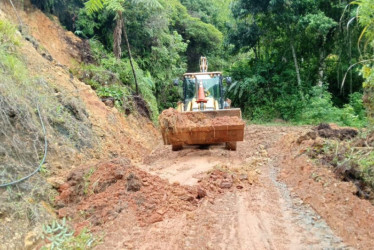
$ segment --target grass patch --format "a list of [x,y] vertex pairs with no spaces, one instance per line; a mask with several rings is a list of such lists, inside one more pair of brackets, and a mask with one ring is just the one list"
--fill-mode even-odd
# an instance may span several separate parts
[[41,238],[48,242],[48,243],[40,249],[49,249],[87,249],[92,248],[99,244],[101,240],[95,238],[88,228],[84,228],[78,235],[74,235],[74,232],[67,223],[66,218],[61,219],[60,221],[54,220],[51,224],[47,225],[43,225],[43,232]]

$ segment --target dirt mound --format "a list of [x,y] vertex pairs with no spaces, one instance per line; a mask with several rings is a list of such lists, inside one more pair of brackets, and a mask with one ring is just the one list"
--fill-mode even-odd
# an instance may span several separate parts
[[322,123],[314,129],[319,136],[325,138],[333,138],[341,140],[345,140],[354,138],[358,133],[357,129],[349,128],[341,128],[333,124],[328,124]]
[[[357,197],[357,187],[355,183],[343,181],[339,179],[331,168],[322,167],[311,163],[308,157],[304,153],[315,147],[318,139],[299,142],[300,138],[300,134],[287,134],[277,142],[270,152],[270,153],[277,156],[277,164],[281,170],[280,177],[305,203],[310,204],[317,213],[323,217],[333,230],[349,244],[359,249],[372,249],[374,246],[372,239],[374,230],[374,208],[368,200],[364,200]],[[331,130],[330,126],[322,125],[319,130]],[[323,144],[317,143],[322,146]]]
[[[30,0],[26,0],[23,4],[23,6],[17,6],[18,14],[25,26],[23,28],[23,33],[32,35],[28,38],[31,38],[34,48],[44,50],[47,55],[43,55],[50,61],[55,60],[59,64],[65,65],[70,67],[74,65],[74,61],[88,61],[92,60],[92,56],[90,54],[86,43],[69,31],[66,31],[60,24],[57,18],[51,15],[49,17],[31,4]],[[19,22],[17,18],[14,14],[14,11],[8,1],[4,1],[2,8],[9,16],[7,17],[11,19],[15,22]],[[22,5],[20,2],[18,5]]]
[[315,140],[318,136],[323,138],[330,139],[347,140],[352,139],[358,135],[358,133],[357,129],[351,128],[341,128],[334,124],[330,124],[322,123],[321,124],[314,128],[310,131],[303,135],[298,138],[297,141],[299,144],[306,140],[310,139]]
[[83,213],[84,220],[94,226],[94,228],[115,219],[122,210],[130,210],[134,211],[140,224],[144,226],[161,220],[165,217],[169,217],[180,211],[190,211],[196,209],[198,202],[197,198],[198,194],[197,188],[191,187],[187,187],[176,184],[170,184],[166,181],[156,176],[153,176],[132,166],[128,160],[124,159],[117,159],[111,161],[98,164],[93,167],[89,167],[74,171],[70,174],[65,184],[60,187],[60,195],[57,199],[57,206],[60,207],[59,212],[60,217],[68,216],[73,218],[77,221],[82,222],[81,218]]
[[202,178],[198,180],[200,187],[204,192],[208,192],[210,197],[215,197],[212,195],[219,193],[223,193],[224,190],[245,189],[249,188],[252,184],[256,183],[258,179],[258,174],[253,168],[249,168],[245,165],[238,167],[234,168],[223,165],[215,167],[214,170],[207,172],[209,173],[204,174]]
[[139,225],[144,226],[173,217],[177,214],[188,211],[196,210],[200,201],[206,197],[212,201],[217,195],[226,191],[241,189],[246,189],[257,180],[257,174],[244,168],[233,169],[223,166],[201,175],[197,186],[183,186],[178,183],[169,184],[168,181],[152,175],[133,166],[128,159],[119,158],[114,160],[76,170],[70,173],[65,184],[60,186],[60,194],[56,200],[56,206],[60,208],[58,212],[60,217],[68,216],[74,219],[77,228],[89,224],[93,226],[93,230],[98,230],[104,224],[115,219],[123,210],[130,211],[135,214]]
[[172,108],[163,111],[159,117],[159,120],[161,128],[166,131],[177,131],[178,129],[200,127],[225,126],[238,125],[242,125],[245,123],[238,117],[230,117],[226,116],[211,118],[204,114],[200,112],[193,112],[183,113],[179,112]]

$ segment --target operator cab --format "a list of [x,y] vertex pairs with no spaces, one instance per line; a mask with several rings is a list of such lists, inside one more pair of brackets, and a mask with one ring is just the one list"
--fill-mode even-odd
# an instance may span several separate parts
[[[201,72],[199,73],[187,73],[183,75],[183,91],[184,95],[183,106],[183,111],[211,110],[223,109],[224,104],[223,97],[222,72]],[[203,86],[204,94],[204,103],[199,103],[199,89],[201,84]]]

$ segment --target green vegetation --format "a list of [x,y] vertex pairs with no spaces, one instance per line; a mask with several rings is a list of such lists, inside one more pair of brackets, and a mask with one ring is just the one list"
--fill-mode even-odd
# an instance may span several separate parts
[[369,0],[358,0],[351,3],[360,6],[357,10],[357,17],[360,24],[363,29],[360,35],[358,42],[358,46],[363,48],[362,60],[359,62],[363,64],[361,72],[365,80],[363,87],[365,92],[364,101],[367,111],[370,124],[374,127],[374,18],[373,14],[374,8],[374,2]]
[[340,124],[358,126],[365,126],[366,120],[363,115],[363,110],[357,110],[358,106],[352,109],[349,103],[353,101],[350,96],[358,96],[355,92],[362,92],[362,76],[358,70],[349,71],[346,84],[341,88],[341,84],[345,74],[351,65],[359,60],[360,52],[355,44],[360,37],[361,27],[352,21],[352,17],[357,11],[351,4],[345,12],[347,4],[321,0],[317,1],[302,0],[289,2],[285,1],[271,1],[239,0],[234,2],[233,13],[236,20],[228,39],[233,43],[235,53],[247,55],[234,64],[229,72],[238,82],[231,87],[229,94],[235,104],[243,108],[245,114],[248,118],[258,120],[270,120],[276,118],[302,123],[317,123],[325,121],[334,121]]
[[69,226],[66,221],[66,217],[59,221],[54,220],[50,225],[43,225],[43,231],[42,238],[49,242],[47,246],[42,247],[42,249],[87,249],[92,248],[99,243],[90,232],[87,228],[82,229],[82,230],[78,235],[74,236],[74,232]]
[[[325,121],[332,121],[344,125],[363,127],[367,124],[363,107],[357,99],[363,94],[363,102],[369,117],[373,116],[372,66],[373,62],[373,3],[369,0],[331,2],[327,0],[301,0],[295,1],[221,0],[217,1],[185,0],[130,1],[122,0],[65,0],[65,7],[52,0],[39,0],[35,3],[43,9],[59,16],[64,25],[83,38],[89,39],[97,65],[83,65],[86,70],[90,69],[99,78],[110,78],[110,74],[103,74],[99,72],[111,72],[117,77],[115,84],[126,88],[104,86],[109,79],[84,79],[95,89],[110,94],[117,102],[117,106],[133,102],[131,97],[138,91],[145,100],[155,121],[160,110],[174,106],[181,97],[181,90],[172,85],[172,80],[181,76],[185,71],[198,71],[198,60],[200,56],[208,56],[210,70],[221,70],[234,78],[234,84],[227,89],[226,94],[233,101],[233,105],[241,108],[245,117],[250,120],[258,122],[267,122],[277,119],[298,123],[314,124]],[[65,19],[66,13],[76,17],[73,21]],[[129,49],[129,53],[120,53],[125,48]],[[128,44],[121,40],[123,34]],[[61,7],[65,11],[57,10],[57,6]]]
[[344,181],[353,181],[358,190],[357,195],[360,197],[371,200],[371,202],[374,202],[374,154],[372,148],[374,144],[374,133],[371,131],[363,131],[356,138],[348,142],[341,142],[334,140],[326,140],[322,146],[318,146],[312,149],[308,153],[311,157],[320,161],[324,164],[329,163],[334,168],[334,172]]

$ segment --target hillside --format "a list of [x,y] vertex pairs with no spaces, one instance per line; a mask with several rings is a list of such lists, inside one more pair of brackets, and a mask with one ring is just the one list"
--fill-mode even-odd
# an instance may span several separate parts
[[[85,45],[83,41],[61,27],[56,19],[50,19],[37,9],[30,6],[19,13],[24,23],[23,36],[18,31],[14,36],[20,43],[14,50],[18,64],[1,72],[1,104],[2,114],[0,122],[2,141],[1,154],[2,164],[2,183],[17,179],[31,172],[37,166],[43,155],[43,147],[44,143],[41,124],[35,111],[38,104],[47,131],[48,151],[46,160],[42,167],[43,171],[26,182],[0,190],[1,208],[1,218],[4,223],[0,230],[1,241],[6,248],[22,248],[25,235],[34,228],[40,230],[45,218],[54,217],[50,212],[55,190],[70,170],[82,164],[89,165],[104,159],[123,157],[135,162],[139,161],[157,145],[158,132],[149,120],[135,113],[125,117],[116,110],[105,105],[91,88],[74,77],[68,68],[82,59],[82,49]],[[0,16],[2,25],[10,25],[7,21],[17,22],[11,6],[6,3],[0,6]],[[18,76],[20,69],[24,75]],[[19,169],[14,172],[9,169]],[[36,23],[43,23],[42,27]]]

